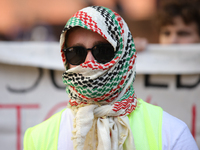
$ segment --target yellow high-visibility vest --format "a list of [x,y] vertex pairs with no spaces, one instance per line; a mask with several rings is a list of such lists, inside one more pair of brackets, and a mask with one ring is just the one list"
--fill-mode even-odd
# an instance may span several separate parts
[[162,150],[162,125],[163,109],[160,107],[149,104],[140,99],[137,101],[140,103],[136,110],[132,112],[129,116],[129,121],[130,125],[134,138],[134,142],[137,150]]
[[[162,108],[147,103],[140,99],[137,101],[139,102],[139,106],[128,116],[129,118],[130,125],[134,138],[135,145],[137,150],[162,150],[162,120],[163,112]],[[63,110],[57,113],[47,120],[27,130],[24,137],[24,150],[57,150],[58,142],[59,130],[62,112],[65,110]]]

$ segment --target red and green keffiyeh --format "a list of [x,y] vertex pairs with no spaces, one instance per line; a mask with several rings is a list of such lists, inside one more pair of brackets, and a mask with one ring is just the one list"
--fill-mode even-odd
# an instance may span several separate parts
[[[75,120],[74,135],[73,139],[74,143],[74,148],[79,149],[88,149],[88,138],[90,138],[97,134],[97,138],[93,138],[92,140],[94,144],[89,144],[91,149],[96,146],[98,150],[103,149],[102,145],[106,145],[107,149],[123,149],[123,145],[129,145],[129,149],[134,147],[133,138],[131,134],[130,127],[127,119],[127,115],[134,111],[137,105],[137,99],[134,91],[133,84],[135,77],[135,71],[136,51],[132,36],[125,21],[115,12],[107,8],[98,6],[91,6],[83,9],[74,14],[69,20],[65,26],[60,38],[61,50],[64,46],[66,31],[77,26],[90,30],[99,34],[107,40],[115,49],[115,55],[112,61],[105,64],[101,64],[94,60],[85,62],[74,68],[68,69],[68,65],[62,50],[62,59],[65,65],[66,71],[63,75],[63,81],[66,86],[67,84],[66,90],[70,98],[69,105],[71,109],[75,111]],[[101,132],[105,131],[109,137],[107,140],[101,137]],[[116,125],[116,130],[111,129],[110,123]],[[88,115],[88,120],[84,118]],[[121,136],[123,132],[125,136]]]

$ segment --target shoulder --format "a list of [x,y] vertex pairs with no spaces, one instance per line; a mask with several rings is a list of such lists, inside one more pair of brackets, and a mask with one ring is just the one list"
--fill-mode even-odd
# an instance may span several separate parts
[[32,131],[36,131],[34,130],[39,131],[41,130],[44,131],[44,127],[45,129],[54,127],[58,124],[60,124],[60,122],[61,116],[63,112],[65,109],[55,114],[48,119],[41,123],[35,126],[30,128]]
[[134,113],[136,112],[136,113],[140,112],[141,113],[148,114],[148,117],[151,117],[156,118],[154,117],[162,118],[163,109],[161,107],[153,105],[142,100],[143,99],[138,99],[138,105]]
[[[58,137],[59,131],[59,127],[62,113],[64,110],[61,111],[55,114],[51,117],[43,122],[33,127],[27,129],[24,136],[24,150],[28,149],[33,149],[33,147],[37,147],[43,145],[45,144],[43,143],[48,143],[48,141],[53,141],[58,142],[53,139],[56,139]],[[54,145],[56,145],[55,143]],[[53,142],[52,143],[53,145]]]
[[142,100],[143,99],[138,99],[138,103],[136,108],[129,116],[129,120],[132,122],[134,122],[135,119],[136,122],[141,121],[139,122],[144,122],[148,121],[153,123],[154,124],[158,124],[156,125],[162,124],[163,109],[161,107],[150,104]]
[[143,107],[146,107],[146,109],[150,109],[154,110],[157,109],[162,110],[162,108],[160,107],[146,102],[141,99],[138,99],[139,104],[139,108],[141,104]]
[[173,150],[178,149],[185,150],[189,149],[198,150],[198,148],[194,139],[189,129],[185,123],[179,119],[171,115],[164,111],[163,112],[163,116],[162,133],[163,149],[169,149]]

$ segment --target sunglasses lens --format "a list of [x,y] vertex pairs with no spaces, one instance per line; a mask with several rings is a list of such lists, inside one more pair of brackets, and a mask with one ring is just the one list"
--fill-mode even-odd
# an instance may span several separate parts
[[67,48],[65,52],[65,56],[68,62],[73,65],[79,65],[84,62],[87,54],[87,52],[84,47],[78,46],[74,46],[76,47]]
[[94,57],[99,63],[103,63],[104,64],[111,61],[113,59],[114,55],[114,49],[112,45],[108,44],[101,44],[103,45],[98,45],[94,47],[92,52]]

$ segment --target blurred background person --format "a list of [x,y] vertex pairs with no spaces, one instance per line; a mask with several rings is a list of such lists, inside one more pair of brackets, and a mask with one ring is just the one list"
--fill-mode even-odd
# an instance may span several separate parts
[[200,8],[199,1],[189,0],[166,0],[161,2],[161,5],[158,11],[157,18],[157,23],[159,31],[159,43],[162,44],[181,44],[196,43],[200,43]]
[[[161,44],[189,44],[200,43],[200,1],[198,0],[160,0],[158,9],[157,13],[155,17],[155,25],[157,29],[158,35],[158,42]],[[147,38],[142,38],[138,37],[133,39],[135,39],[136,48],[139,49],[136,51],[141,51],[145,50],[148,44],[148,42]]]

